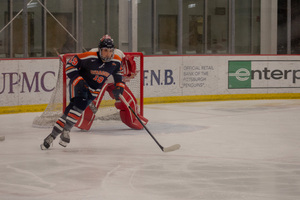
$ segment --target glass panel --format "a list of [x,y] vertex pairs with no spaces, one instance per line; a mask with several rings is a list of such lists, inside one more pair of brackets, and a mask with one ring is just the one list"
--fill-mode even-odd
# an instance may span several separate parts
[[[46,21],[47,25],[46,31],[47,30],[46,46],[47,56],[57,56],[55,49],[57,49],[59,53],[66,53],[75,52],[76,48],[76,41],[69,35],[72,34],[76,38],[75,31],[76,33],[76,27],[75,18],[76,20],[75,5],[76,5],[74,0],[66,0],[62,1],[58,0],[47,1],[47,8],[52,14],[59,22],[59,24],[48,12]],[[67,29],[67,31],[63,29]]]
[[208,5],[207,4],[208,9],[207,20],[207,52],[205,53],[221,54],[228,53],[228,33],[229,29],[228,16],[229,15],[228,8],[228,0],[216,1],[218,0],[215,0],[211,1],[207,1]]
[[291,3],[291,53],[294,54],[300,54],[300,4],[299,0],[292,0]]
[[[230,36],[229,21],[229,0],[182,0],[183,17],[182,29],[182,53],[187,54],[196,54],[209,53],[220,54],[229,53],[229,40]],[[76,0],[43,0],[50,11],[59,22],[59,23],[47,12],[46,17],[46,33],[43,33],[43,8],[38,2],[34,1],[28,6],[28,15],[27,19],[28,27],[28,52],[30,57],[41,57],[46,50],[46,56],[56,56],[55,48],[60,53],[76,52],[76,41],[69,34],[77,38],[76,33]],[[146,54],[177,54],[179,33],[178,28],[178,0],[137,0],[138,6],[138,50]],[[81,30],[83,31],[83,46],[88,50],[96,47],[101,36],[107,33],[113,37],[117,46],[121,37],[119,29],[119,9],[128,9],[119,7],[119,0],[91,0],[82,2],[83,8],[83,22]],[[235,48],[235,54],[260,54],[260,12],[261,0],[247,0],[242,1],[235,0]],[[11,24],[0,33],[0,57],[24,57],[24,51],[23,14],[21,13]],[[278,0],[278,25],[277,50],[278,54],[287,54],[287,0]],[[291,12],[292,16],[291,33],[291,54],[300,54],[299,13],[300,2],[296,0],[291,0]],[[24,0],[2,0],[0,4],[0,17],[4,20],[0,21],[0,27],[3,28],[23,7]],[[13,2],[12,13],[10,13],[9,2]],[[69,33],[63,29],[61,25],[67,29]],[[208,9],[205,14],[205,5]]]
[[[24,44],[23,27],[23,15],[22,13],[13,21],[12,25],[13,29],[12,38],[13,36],[12,40],[9,41],[12,42],[12,53],[13,53],[12,57],[24,57],[24,52],[23,48]],[[18,12],[22,9],[23,9],[23,0],[17,0],[13,1],[13,17],[17,15]],[[6,24],[10,21],[7,16]],[[28,40],[28,44],[30,46],[31,44]],[[30,27],[30,23],[28,23],[29,29]],[[7,35],[7,38],[9,38],[9,35]],[[30,40],[30,37],[27,39]],[[28,17],[30,16],[29,14]]]
[[259,41],[260,35],[260,0],[245,0],[241,1],[235,1],[235,53],[238,54],[254,54],[252,53],[258,54],[260,51],[260,39]]
[[43,21],[43,9],[41,5],[37,2],[33,2],[27,5],[29,22],[28,20],[28,38],[29,36],[28,49],[29,57],[39,57],[44,56],[43,53],[43,25],[42,27]]
[[251,0],[253,1],[252,6],[252,42],[251,41],[252,49],[252,53],[255,54],[260,54],[260,34],[261,28],[260,30],[261,24],[261,5],[261,0]]
[[2,30],[2,32],[0,32],[0,58],[4,58],[9,57],[9,40],[10,42],[9,26],[4,29],[3,29],[10,20],[9,15],[9,8],[8,1],[0,1],[0,19],[3,19],[1,20],[0,21],[0,30]]
[[[108,13],[109,11],[108,19],[106,23],[107,23],[107,33],[113,38],[115,46],[118,48],[119,40],[119,12],[118,14],[119,6],[119,0],[107,0],[109,6],[108,7]],[[98,40],[100,39],[98,36]]]
[[154,15],[152,8],[152,0],[140,0],[138,4],[138,51],[142,52],[144,54],[153,54],[153,26],[152,28],[153,22],[153,13]]
[[183,53],[186,54],[200,54],[204,53],[205,48],[204,43],[204,10],[204,0],[191,0],[187,1],[183,1]]
[[[277,49],[277,53],[280,54],[287,54],[288,50],[287,44],[288,40],[287,29],[288,16],[287,18],[288,12],[288,7],[287,0],[278,0],[278,35],[277,42],[278,40]],[[291,0],[291,53],[294,54],[300,54],[300,2],[297,0]]]
[[277,53],[280,54],[286,54],[287,52],[287,0],[278,0],[278,17],[277,22],[278,20],[277,35]]
[[96,48],[98,45],[100,39],[105,33],[106,32],[105,27],[105,18],[106,20],[105,11],[105,1],[94,0],[91,0],[87,1],[83,1],[83,45],[88,51],[92,48]]
[[155,47],[156,51],[153,53],[158,54],[169,54],[177,51],[177,38],[178,30],[177,26],[178,20],[177,21],[178,15],[178,5],[177,1],[171,0],[161,0],[156,2],[156,20],[155,24],[157,28],[157,32],[155,33],[157,36],[157,41],[155,41]]
[[235,1],[235,53],[238,54],[246,54],[251,53],[251,0],[244,0],[242,1]]
[[[119,4],[118,0],[103,1],[95,0],[91,0],[87,1],[83,1],[83,45],[88,51],[92,48],[96,48],[98,45],[100,39],[103,35],[108,34],[112,37],[117,48],[118,45],[119,31],[119,18],[118,14]],[[108,10],[105,9],[108,7]]]

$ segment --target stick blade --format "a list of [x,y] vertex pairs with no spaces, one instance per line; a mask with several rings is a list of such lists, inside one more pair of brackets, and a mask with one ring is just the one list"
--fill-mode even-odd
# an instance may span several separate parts
[[163,152],[169,152],[177,150],[181,147],[180,144],[177,144],[173,145],[169,147],[165,147],[163,148]]

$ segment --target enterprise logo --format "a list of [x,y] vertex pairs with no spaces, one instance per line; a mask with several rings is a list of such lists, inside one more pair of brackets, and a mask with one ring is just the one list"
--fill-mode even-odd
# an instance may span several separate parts
[[300,61],[276,60],[262,60],[258,61],[228,61],[228,89],[249,88],[299,88],[300,86],[297,82],[300,78]]

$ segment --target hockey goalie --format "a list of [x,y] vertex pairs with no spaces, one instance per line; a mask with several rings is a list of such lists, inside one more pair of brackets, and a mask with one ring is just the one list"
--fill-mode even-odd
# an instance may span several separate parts
[[[105,92],[108,92],[111,98],[116,100],[115,106],[119,111],[121,121],[129,127],[133,129],[137,129],[138,130],[143,129],[143,126],[124,103],[115,97],[114,92],[116,87],[114,84],[112,79],[108,79],[98,95],[83,112],[81,116],[75,125],[77,128],[84,130],[89,130],[92,125],[102,100]],[[126,55],[119,49],[115,49],[114,54],[118,55],[122,60],[123,74],[123,78],[125,82],[135,78],[137,74],[136,69],[136,64],[133,57],[134,56]],[[141,120],[146,126],[147,123],[149,121],[138,112],[138,106],[137,101],[135,97],[132,93],[130,89],[125,85],[123,96],[129,104],[131,108],[133,108],[135,112]],[[99,51],[98,47],[91,50],[91,51],[95,52]]]

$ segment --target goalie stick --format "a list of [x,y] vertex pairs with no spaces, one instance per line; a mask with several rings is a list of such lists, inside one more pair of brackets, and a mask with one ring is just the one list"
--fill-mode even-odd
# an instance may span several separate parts
[[177,150],[181,147],[180,144],[175,144],[171,146],[167,147],[163,147],[156,139],[144,124],[138,116],[134,111],[129,104],[125,99],[121,93],[119,96],[119,97],[122,101],[130,110],[135,116],[141,124],[152,138],[160,148],[163,152],[169,152]]

